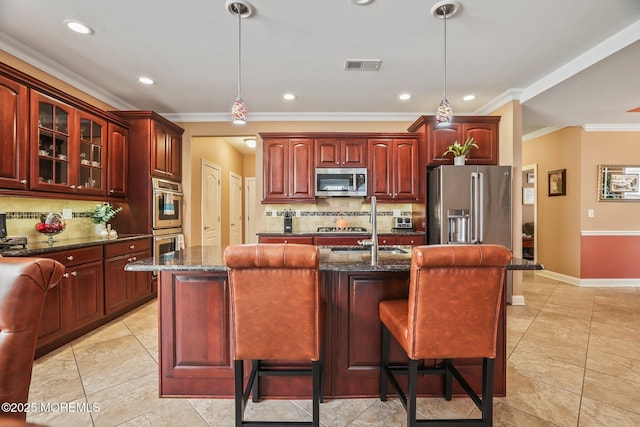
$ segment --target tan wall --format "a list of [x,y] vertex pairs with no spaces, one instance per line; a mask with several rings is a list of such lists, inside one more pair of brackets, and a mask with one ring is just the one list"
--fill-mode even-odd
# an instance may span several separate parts
[[[640,202],[597,202],[598,175],[598,165],[640,165],[640,132],[582,132],[582,169],[581,184],[582,201],[579,219],[582,225],[582,230],[595,231],[611,230],[624,231],[640,231]],[[589,209],[594,209],[594,218],[589,218],[587,213]]]
[[[573,277],[580,278],[580,210],[583,191],[581,182],[583,166],[581,162],[582,150],[581,142],[583,131],[577,127],[569,127],[528,141],[523,144],[523,164],[538,164],[537,186],[539,194],[537,196],[537,239],[536,243],[539,262],[545,265],[546,270]],[[548,172],[566,168],[566,196],[548,196]]]
[[190,172],[182,176],[190,176],[189,185],[185,185],[183,179],[183,191],[191,196],[186,204],[194,228],[189,240],[189,245],[201,245],[201,239],[201,169],[201,160],[205,159],[220,166],[221,174],[221,184],[220,188],[221,198],[221,243],[224,247],[229,245],[229,173],[233,172],[245,178],[243,167],[244,161],[242,153],[220,138],[208,137],[196,137],[191,140],[191,153],[190,164],[186,170]]

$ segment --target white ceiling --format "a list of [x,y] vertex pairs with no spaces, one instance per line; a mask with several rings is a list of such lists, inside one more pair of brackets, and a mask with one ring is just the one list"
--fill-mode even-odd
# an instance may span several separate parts
[[[243,56],[242,95],[249,108],[249,120],[414,120],[421,114],[433,114],[443,95],[443,22],[432,17],[430,11],[436,0],[375,0],[368,6],[357,6],[349,0],[253,0],[254,15],[242,21]],[[595,128],[640,130],[640,113],[625,112],[640,105],[640,0],[461,0],[462,10],[447,22],[447,96],[457,114],[485,114],[514,98],[523,101],[525,134],[544,128],[578,125]],[[112,0],[104,3],[96,0],[0,0],[0,48],[120,109],[151,109],[175,121],[229,120],[229,110],[237,94],[237,19],[228,12],[223,0]],[[380,71],[344,71],[345,59],[381,59]],[[85,37],[68,31],[62,23],[67,19],[79,20],[94,28],[95,34]],[[154,78],[158,83],[147,88],[136,81],[141,74]],[[285,92],[294,92],[298,98],[292,102],[281,99]],[[397,100],[402,91],[414,95],[407,103]],[[467,103],[461,98],[474,93],[477,99]]]

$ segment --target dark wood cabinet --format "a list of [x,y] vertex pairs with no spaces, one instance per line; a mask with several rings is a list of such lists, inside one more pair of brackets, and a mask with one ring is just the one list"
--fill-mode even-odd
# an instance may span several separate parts
[[105,194],[106,182],[106,155],[107,121],[101,118],[80,110],[35,91],[31,91],[31,150],[33,154],[31,164],[31,189],[45,191],[83,194],[100,196]]
[[27,190],[28,186],[28,116],[29,108],[27,87],[0,75],[0,104],[2,108],[0,112],[0,153],[0,188]]
[[151,123],[152,142],[151,147],[151,173],[155,176],[181,182],[181,155],[182,147],[181,132],[171,129],[167,126],[157,121]]
[[418,137],[404,137],[382,138],[369,139],[369,194],[376,197],[380,200],[400,200],[413,201],[418,199],[418,176],[419,172],[418,163]]
[[307,244],[314,244],[314,236],[268,236],[260,235],[258,238],[259,243],[284,243]]
[[151,254],[151,239],[146,237],[131,240],[107,242],[101,245],[41,254],[37,256],[55,259],[65,266],[63,278],[59,284],[48,291],[42,313],[36,351],[36,358],[63,345],[135,307],[154,298],[157,293],[153,286],[150,272],[131,272],[123,270],[126,264],[137,259],[149,258]]
[[408,131],[420,133],[426,147],[426,166],[433,166],[448,164],[453,164],[453,158],[451,154],[441,158],[447,147],[457,141],[462,144],[471,136],[480,148],[471,150],[467,157],[467,164],[498,165],[499,116],[455,116],[452,124],[448,126],[437,126],[434,116],[422,116],[409,127]]
[[159,311],[165,314],[160,318],[159,332],[161,347],[159,366],[160,372],[160,396],[195,396],[228,397],[233,395],[233,368],[231,336],[230,298],[226,272],[160,272],[159,280],[161,297]]
[[127,167],[128,163],[128,130],[121,126],[109,122],[108,127],[108,149],[107,164],[108,168],[107,177],[107,195],[114,197],[126,197],[128,193],[128,171]]
[[263,171],[264,175],[263,186],[263,203],[303,202],[315,200],[313,154],[313,138],[298,138],[272,134],[261,134],[263,141]]
[[137,260],[151,257],[151,239],[144,239],[133,242],[116,243],[105,246],[105,258],[104,262],[105,276],[105,310],[107,315],[123,312],[139,304],[146,299],[150,299],[154,295],[150,272],[130,272],[123,270],[126,265]]
[[328,138],[319,138],[315,139],[315,167],[330,167],[349,168],[354,167],[367,168],[367,142],[365,138]]
[[36,354],[41,354],[42,349],[50,349],[61,344],[69,335],[101,320],[104,315],[104,285],[101,247],[91,247],[41,255],[42,257],[51,258],[61,262],[65,267],[63,278],[59,284],[47,293],[41,319]]

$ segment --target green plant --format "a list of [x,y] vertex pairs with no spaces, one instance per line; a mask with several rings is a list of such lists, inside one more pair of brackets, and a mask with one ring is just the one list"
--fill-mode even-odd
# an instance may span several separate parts
[[109,203],[106,202],[101,204],[97,204],[93,210],[89,212],[91,220],[95,224],[106,223],[113,219],[121,210],[122,212],[122,207],[115,208]]
[[448,153],[453,153],[455,157],[464,156],[473,148],[479,148],[475,141],[473,137],[469,137],[464,144],[460,144],[457,140],[452,144],[448,146],[445,151],[442,155],[443,159]]

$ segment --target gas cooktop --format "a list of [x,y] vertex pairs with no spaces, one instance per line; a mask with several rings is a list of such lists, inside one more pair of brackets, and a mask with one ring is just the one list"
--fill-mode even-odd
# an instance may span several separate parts
[[318,227],[317,230],[318,233],[338,233],[342,234],[353,233],[367,233],[367,229],[363,227]]
[[25,249],[27,242],[27,237],[4,237],[0,239],[0,249],[11,249],[20,247]]

